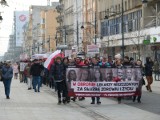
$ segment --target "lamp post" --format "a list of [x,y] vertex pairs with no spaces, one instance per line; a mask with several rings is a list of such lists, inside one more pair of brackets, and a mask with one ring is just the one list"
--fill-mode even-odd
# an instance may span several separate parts
[[97,44],[97,40],[96,31],[97,20],[96,15],[96,10],[95,12],[95,46]]
[[142,0],[142,5],[143,3],[144,7],[147,7],[148,0]]
[[122,18],[121,22],[121,26],[122,40],[122,47],[121,45],[122,53],[122,57],[124,60],[124,52],[125,48],[124,43],[124,31],[123,27],[124,23],[124,19],[123,18],[124,14],[123,1],[123,0],[122,1],[122,13],[121,20]]

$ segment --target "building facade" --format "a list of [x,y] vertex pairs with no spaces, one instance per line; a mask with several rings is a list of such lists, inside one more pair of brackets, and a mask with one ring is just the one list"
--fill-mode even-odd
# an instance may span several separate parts
[[[103,37],[102,42],[102,48],[104,48],[103,52],[113,56],[117,53],[119,53],[122,49],[122,28],[124,32],[124,43],[125,49],[124,53],[130,57],[132,57],[135,59],[141,58],[144,61],[145,56],[150,56],[153,58],[155,57],[154,52],[151,48],[153,46],[153,42],[150,43],[152,44],[145,45],[147,44],[143,44],[145,39],[151,40],[151,38],[153,35],[151,31],[151,30],[154,31],[154,34],[159,35],[158,31],[159,21],[158,15],[160,11],[160,5],[159,1],[153,0],[149,1],[147,6],[142,5],[142,1],[140,0],[119,0],[121,1],[113,0],[99,0],[98,8],[99,16],[99,29],[101,32],[101,36]],[[123,11],[123,25],[122,22],[122,9]],[[146,53],[146,49],[148,50]]]
[[28,30],[26,34],[27,36],[27,40],[29,44],[25,47],[25,48],[29,50],[29,55],[37,54],[40,53],[44,53],[48,52],[53,51],[56,49],[56,44],[55,40],[57,23],[56,18],[58,14],[55,8],[60,3],[56,2],[53,2],[51,6],[50,5],[46,6],[31,6],[29,10],[29,17],[30,15],[28,26]]

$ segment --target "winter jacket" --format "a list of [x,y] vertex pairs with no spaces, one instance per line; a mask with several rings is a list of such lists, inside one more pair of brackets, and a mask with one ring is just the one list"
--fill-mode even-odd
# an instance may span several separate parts
[[144,65],[145,67],[144,71],[145,69],[145,75],[148,76],[152,76],[153,68],[152,70],[153,64],[153,63],[149,61],[149,58],[146,58],[146,64]]
[[101,67],[111,67],[111,64],[108,62],[100,62],[99,65]]
[[27,65],[24,70],[24,75],[28,77],[30,77],[30,69],[31,67]]
[[12,67],[8,67],[4,66],[2,68],[2,76],[3,80],[11,80],[13,76],[13,71]]
[[43,66],[37,63],[35,64],[33,64],[30,69],[30,75],[35,76],[40,76],[42,71],[44,68]]
[[62,63],[58,64],[60,63],[54,62],[56,63],[51,66],[50,74],[51,78],[54,78],[52,79],[56,81],[54,82],[60,82],[64,80],[65,80],[66,75],[65,77],[66,68],[64,64]]

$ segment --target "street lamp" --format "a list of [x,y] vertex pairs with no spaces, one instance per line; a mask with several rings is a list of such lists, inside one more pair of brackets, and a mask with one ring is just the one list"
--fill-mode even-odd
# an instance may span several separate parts
[[[89,22],[87,22],[87,24],[90,23],[89,24],[94,26],[95,38],[95,46],[97,43],[97,34],[96,36],[97,32],[96,33],[97,25],[97,21],[96,10],[95,13],[95,21],[94,22],[96,23],[93,24]],[[84,26],[82,24],[81,29],[84,29]]]
[[148,0],[142,0],[142,5],[143,3],[144,7],[147,7]]

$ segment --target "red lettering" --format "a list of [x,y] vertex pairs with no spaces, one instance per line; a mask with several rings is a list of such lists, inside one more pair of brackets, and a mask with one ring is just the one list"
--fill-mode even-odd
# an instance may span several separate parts
[[96,86],[96,83],[94,82],[78,82],[78,86]]
[[76,86],[76,82],[73,82],[73,86]]

